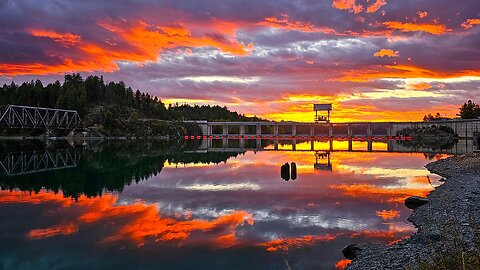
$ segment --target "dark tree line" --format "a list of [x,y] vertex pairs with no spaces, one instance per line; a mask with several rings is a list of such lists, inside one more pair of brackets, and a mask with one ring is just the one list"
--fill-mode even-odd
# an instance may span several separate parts
[[[475,119],[480,118],[480,106],[472,101],[473,100],[468,100],[467,102],[462,105],[459,109],[459,113],[456,115],[458,116],[462,119]],[[436,115],[429,114],[424,116],[423,121],[426,122],[433,122],[437,121],[448,120],[448,118],[443,117],[439,114],[441,113],[436,113]]]
[[257,117],[251,118],[226,109],[228,107],[211,106],[169,105],[167,109],[163,102],[157,97],[126,86],[124,82],[105,82],[102,76],[90,76],[85,79],[82,78],[80,74],[65,75],[63,84],[58,81],[45,85],[39,80],[23,83],[20,85],[13,83],[3,85],[0,89],[0,105],[8,104],[23,105],[77,110],[83,116],[87,115],[91,109],[97,105],[112,106],[135,109],[139,113],[139,117],[154,119],[173,120],[185,120],[234,121],[242,120],[244,121],[259,120]]
[[458,115],[463,119],[473,119],[480,118],[480,109],[479,105],[471,101],[473,100],[468,100],[467,102],[462,105],[462,107],[460,107],[460,111]]

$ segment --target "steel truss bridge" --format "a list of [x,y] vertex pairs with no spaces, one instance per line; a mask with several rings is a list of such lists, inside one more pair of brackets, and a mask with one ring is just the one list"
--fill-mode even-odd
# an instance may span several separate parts
[[3,170],[4,175],[10,176],[21,175],[69,168],[73,168],[77,166],[80,160],[80,151],[72,148],[68,148],[64,149],[47,150],[28,152],[20,152],[0,153],[0,166]]
[[48,108],[13,105],[4,105],[0,107],[0,127],[9,128],[34,129],[44,129],[48,130],[52,129],[71,130],[79,128],[82,128],[82,121],[77,111],[73,110],[67,110]]

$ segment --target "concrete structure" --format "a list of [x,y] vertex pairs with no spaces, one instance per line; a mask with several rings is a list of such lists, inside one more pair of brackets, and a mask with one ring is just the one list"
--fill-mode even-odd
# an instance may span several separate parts
[[[268,135],[279,136],[308,136],[312,137],[317,136],[327,135],[331,137],[338,136],[344,136],[348,137],[359,136],[364,136],[368,137],[373,136],[395,136],[402,130],[406,128],[416,128],[429,127],[433,125],[440,126],[446,126],[452,128],[459,138],[473,138],[480,133],[480,120],[454,120],[434,122],[363,122],[341,123],[315,123],[293,122],[218,122],[196,121],[186,121],[196,123],[200,126],[204,136],[228,136],[229,138],[241,136],[249,136],[253,135],[258,136]],[[234,134],[228,134],[229,127],[233,127],[238,129],[238,133]],[[255,126],[255,133],[247,133],[246,131],[248,126]],[[222,127],[222,133],[214,133],[215,127]],[[290,128],[291,132],[286,132],[279,134],[280,127],[284,130]],[[269,133],[262,133],[262,126],[269,130]],[[301,128],[303,133],[296,132]]]
[[[329,140],[327,146],[322,148],[316,147],[313,140],[311,142],[310,149],[297,149],[298,144],[300,141],[294,139],[288,140],[280,140],[266,141],[262,144],[262,140],[254,139],[254,146],[245,146],[245,142],[241,143],[243,140],[234,139],[236,140],[222,139],[222,143],[221,146],[212,146],[212,140],[203,140],[198,150],[192,152],[235,152],[258,151],[292,151],[307,152],[316,151],[339,152],[381,152],[404,153],[422,153],[435,155],[436,154],[441,154],[458,155],[470,153],[477,149],[478,146],[476,146],[473,140],[465,139],[460,140],[450,148],[446,149],[433,149],[425,147],[412,147],[395,140],[374,142],[373,140],[363,141],[362,149],[357,146],[354,150],[352,140],[348,140],[348,148],[343,148],[335,149],[333,140]],[[303,140],[302,142],[308,142],[308,140]],[[236,143],[232,146],[230,142]],[[279,147],[280,142],[283,147]],[[286,145],[290,145],[290,147],[285,147]]]

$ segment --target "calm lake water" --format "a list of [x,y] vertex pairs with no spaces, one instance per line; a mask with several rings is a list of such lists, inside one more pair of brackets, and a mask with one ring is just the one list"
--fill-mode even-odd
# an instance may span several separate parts
[[[315,142],[313,152],[309,142],[297,143],[294,151],[284,151],[292,148],[290,144],[277,146],[279,151],[214,152],[198,151],[199,145],[172,146],[167,143],[117,143],[85,145],[76,148],[59,142],[54,145],[4,143],[0,157],[2,168],[0,199],[0,269],[342,269],[348,262],[341,254],[342,247],[355,242],[392,243],[409,235],[416,229],[406,220],[411,212],[402,202],[408,196],[426,194],[439,184],[440,177],[430,174],[423,166],[431,161],[449,156],[430,149],[428,153],[409,153],[387,152],[393,148],[386,143],[379,142],[372,144],[370,153],[366,142],[354,142],[350,149],[357,152],[349,152],[348,142],[334,141],[332,153],[329,142]],[[297,168],[297,180],[284,181],[280,174],[280,166],[295,161]],[[405,145],[404,150],[419,151]],[[274,145],[264,148],[273,150]]]

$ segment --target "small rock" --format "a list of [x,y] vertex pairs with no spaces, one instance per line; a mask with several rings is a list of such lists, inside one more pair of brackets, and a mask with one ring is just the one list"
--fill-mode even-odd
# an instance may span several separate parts
[[428,203],[428,199],[427,198],[423,198],[418,196],[412,196],[410,197],[405,199],[405,206],[410,209],[414,209],[418,207],[427,203]]

